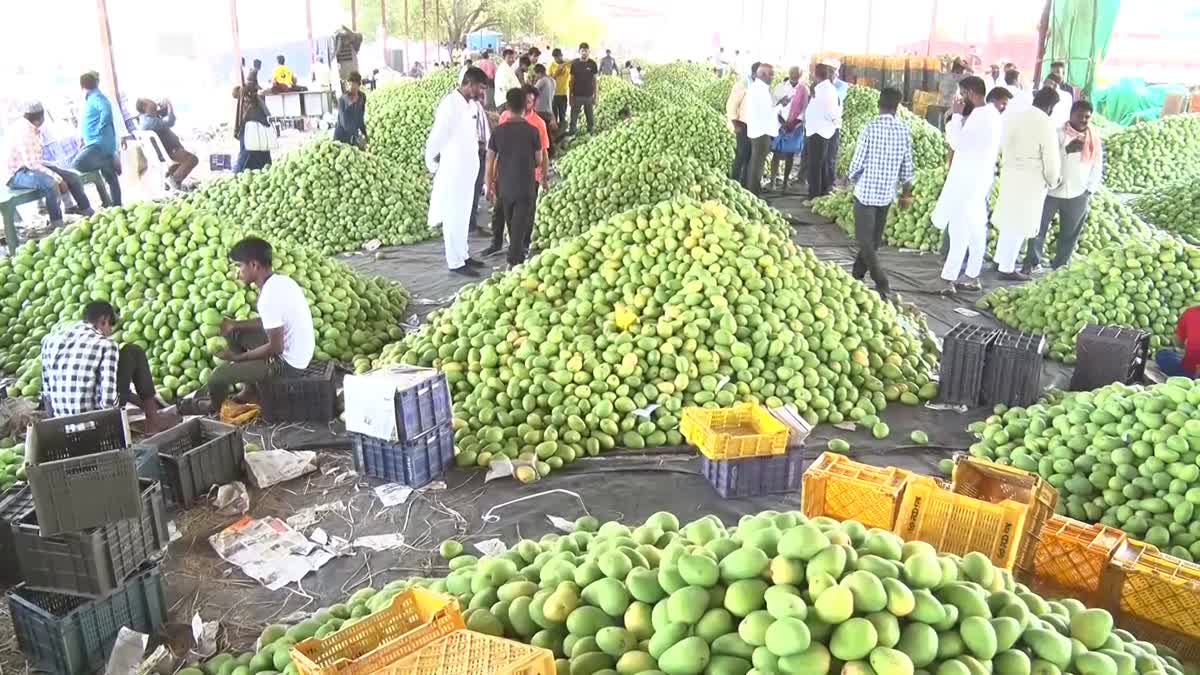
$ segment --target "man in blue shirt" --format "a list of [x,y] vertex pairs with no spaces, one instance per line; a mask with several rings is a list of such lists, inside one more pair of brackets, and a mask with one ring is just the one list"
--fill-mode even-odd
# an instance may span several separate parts
[[860,133],[848,174],[849,180],[854,183],[854,202],[855,236],[859,249],[852,271],[854,277],[860,280],[869,272],[881,297],[887,299],[890,290],[888,280],[878,260],[877,250],[881,243],[889,209],[895,200],[898,186],[903,185],[903,194],[900,198],[900,208],[907,208],[912,202],[912,184],[914,169],[911,134],[907,124],[896,117],[902,96],[897,89],[889,87],[881,91],[879,101],[879,116],[865,127]]
[[108,186],[108,195],[101,194],[103,206],[121,205],[122,201],[119,179],[120,168],[117,151],[117,137],[114,125],[112,105],[98,87],[99,77],[96,72],[90,71],[80,76],[80,84],[85,96],[84,107],[81,125],[81,133],[84,146],[73,163],[73,168],[78,172],[99,171]]

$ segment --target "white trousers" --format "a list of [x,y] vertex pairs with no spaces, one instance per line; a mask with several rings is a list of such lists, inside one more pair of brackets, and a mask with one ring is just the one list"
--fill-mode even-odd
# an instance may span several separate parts
[[[469,208],[463,208],[461,216],[457,214],[447,219],[442,225],[446,261],[449,269],[457,269],[463,266],[470,255],[469,248]],[[469,197],[466,203],[470,203]]]
[[952,219],[947,228],[950,244],[942,274],[944,280],[951,282],[958,280],[965,256],[967,260],[966,276],[973,279],[978,278],[981,272],[987,242],[988,228],[986,221],[976,224],[955,223]]
[[1015,272],[1018,258],[1023,244],[1026,238],[1020,231],[1010,231],[1002,228],[998,236],[995,260],[1001,273],[1010,273]]

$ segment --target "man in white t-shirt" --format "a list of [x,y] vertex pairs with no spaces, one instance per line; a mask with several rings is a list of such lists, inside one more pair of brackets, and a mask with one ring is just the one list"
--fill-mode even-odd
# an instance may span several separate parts
[[271,245],[258,237],[247,237],[232,247],[228,257],[237,265],[239,279],[244,283],[258,287],[257,318],[241,321],[226,319],[221,326],[221,334],[229,340],[229,347],[216,357],[227,362],[216,367],[211,373],[208,384],[210,395],[209,410],[217,412],[235,384],[245,384],[248,390],[270,376],[299,372],[308,367],[315,351],[315,335],[311,311],[303,290],[291,278],[273,272]]

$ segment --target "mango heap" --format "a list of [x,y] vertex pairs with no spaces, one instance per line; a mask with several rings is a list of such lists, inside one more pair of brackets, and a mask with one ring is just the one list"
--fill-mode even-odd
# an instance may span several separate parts
[[264,233],[274,241],[295,243],[314,247],[326,253],[354,250],[371,240],[379,240],[385,245],[404,245],[424,240],[436,235],[426,223],[431,183],[424,170],[417,173],[332,139],[323,139],[305,146],[264,170],[248,172],[206,184],[189,198],[198,208],[209,211],[227,222]]
[[[844,103],[837,171],[838,176],[846,176],[854,154],[858,135],[865,126],[878,116],[879,90],[867,86],[851,85]],[[900,119],[908,125],[912,137],[914,165],[917,170],[946,167],[948,146],[942,133],[923,119],[901,105],[899,112]]]
[[369,93],[367,100],[367,124],[370,152],[386,160],[423,175],[427,172],[424,160],[424,148],[432,127],[436,109],[442,98],[456,87],[457,69],[444,69],[429,73],[420,79],[382,87]]
[[711,66],[703,63],[692,63],[678,61],[665,64],[654,64],[643,67],[644,82],[648,86],[652,86],[658,83],[665,83],[674,87],[676,91],[696,93],[717,79],[714,71]]
[[[256,293],[237,280],[234,268],[227,258],[228,251],[245,233],[182,201],[165,205],[150,203],[104,210],[42,240],[23,244],[15,257],[0,259],[0,278],[5,280],[0,310],[0,371],[19,376],[10,394],[33,397],[41,391],[40,342],[57,323],[80,321],[83,306],[92,299],[112,301],[121,315],[114,340],[139,344],[146,350],[159,392],[168,402],[203,386],[214,363],[214,354],[225,348],[225,340],[217,336],[223,316],[246,319],[254,312]],[[311,306],[317,337],[316,360],[345,360],[377,353],[385,341],[401,336],[397,321],[409,301],[403,288],[376,278],[365,278],[309,248],[281,244],[274,247],[275,270],[291,277],[303,288]]]
[[665,101],[644,88],[633,84],[623,77],[611,76],[601,76],[598,80],[598,96],[604,105],[597,105],[595,111],[595,128],[598,133],[614,128],[628,118],[656,111],[665,105]]
[[0,438],[0,498],[4,497],[6,491],[18,481],[25,480],[24,455],[26,448],[13,437]]
[[735,76],[729,76],[719,79],[704,86],[697,95],[717,112],[724,115],[726,111],[726,105],[734,84]]
[[1146,222],[1177,235],[1193,245],[1200,245],[1200,185],[1194,179],[1186,179],[1161,186],[1156,186],[1130,203],[1132,210]]
[[760,223],[746,221],[722,203],[680,199],[630,211],[546,251],[514,271],[465,290],[454,305],[433,315],[420,331],[385,349],[377,365],[400,363],[439,367],[448,375],[458,422],[458,464],[486,466],[501,456],[537,462],[540,473],[613,447],[642,448],[677,444],[679,413],[684,405],[727,406],[738,400],[759,398],[772,407],[791,401],[811,421],[860,419],[896,400],[912,404],[937,394],[928,376],[936,361],[925,330],[836,266],[818,261],[810,249],[799,249]]
[[1104,162],[1104,183],[1109,189],[1119,192],[1144,192],[1185,177],[1200,177],[1200,115],[1172,115],[1155,121],[1139,123],[1110,135],[1103,140]]
[[675,514],[658,512],[636,527],[579,517],[572,533],[522,540],[498,557],[465,555],[455,540],[444,543],[451,572],[443,579],[420,578],[391,581],[381,589],[366,588],[295,626],[269,625],[259,638],[260,652],[216,657],[204,665],[208,675],[254,675],[271,670],[296,675],[287,650],[300,638],[332,635],[382,608],[407,589],[421,586],[457,598],[469,630],[529,643],[554,653],[557,673],[569,675],[917,675],[1023,675],[1156,673],[1182,675],[1184,668],[1174,654],[1116,627],[1107,609],[1089,609],[1076,600],[1047,601],[978,554],[942,555],[925,542],[903,542],[890,532],[866,528],[858,522],[806,517],[798,512],[766,511],[744,517],[731,529],[711,514],[682,526]]
[[1196,463],[1200,447],[1200,383],[1186,378],[1170,378],[1167,382],[1143,388],[1114,384],[1094,391],[1057,393],[1028,408],[1013,408],[976,426],[980,440],[970,448],[972,454],[1038,473],[1060,491],[1059,509],[1074,519],[1117,527],[1173,556],[1190,561],[1200,560],[1200,466]]
[[1018,329],[1043,334],[1051,341],[1050,356],[1074,364],[1076,335],[1088,324],[1129,326],[1151,331],[1150,351],[1172,344],[1176,322],[1182,310],[1200,303],[1200,249],[1170,237],[1161,236],[1153,239],[1132,239],[1114,244],[1085,256],[1075,256],[1070,264],[1026,285],[997,289],[980,300],[978,306],[991,310],[999,320]]
[[568,177],[574,173],[596,172],[620,160],[644,160],[668,154],[695,158],[704,166],[727,171],[733,160],[734,137],[726,128],[722,116],[701,105],[671,105],[665,106],[653,114],[640,116],[596,137],[580,147],[573,148],[557,163],[561,176]]
[[729,205],[744,218],[769,225],[775,232],[788,239],[791,230],[778,212],[725,176],[725,172],[704,166],[694,158],[669,154],[641,160],[621,159],[590,172],[580,172],[558,183],[538,204],[535,219],[534,242],[537,248],[546,248],[583,232],[634,206],[661,202],[682,195],[705,201],[715,199]]

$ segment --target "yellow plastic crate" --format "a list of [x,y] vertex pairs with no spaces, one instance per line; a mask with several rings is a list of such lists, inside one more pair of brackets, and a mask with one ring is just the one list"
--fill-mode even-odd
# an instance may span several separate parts
[[459,630],[432,643],[381,671],[379,675],[556,675],[555,659],[551,651],[517,642],[467,630]]
[[934,546],[939,552],[963,555],[976,551],[988,556],[995,565],[1011,570],[1016,560],[1027,518],[1028,506],[1009,500],[995,504],[952,492],[941,487],[931,477],[915,476],[908,481],[894,530],[902,539],[924,541]]
[[1162,553],[1156,547],[1137,541],[1129,540],[1114,554],[1111,564],[1119,574],[1119,597],[1114,607],[1121,615],[1151,623],[1200,643],[1200,566]]
[[807,517],[827,516],[839,520],[856,520],[865,526],[892,530],[907,481],[912,473],[893,467],[881,468],[855,462],[844,456],[830,452],[823,452],[805,472],[802,479],[802,509]]
[[1115,552],[1126,542],[1127,536],[1121,530],[1097,524],[1090,525],[1056,514],[1045,525],[1035,552],[1032,574],[1024,577],[1033,590],[1045,595],[1067,595],[1077,598],[1089,606],[1104,607],[1109,594],[1104,587],[1103,581]]
[[440,638],[466,628],[456,599],[419,588],[413,588],[396,595],[389,607],[324,638],[309,638],[294,645],[291,650],[292,661],[300,675],[366,675],[377,672]]
[[951,488],[953,492],[991,503],[1000,503],[1008,499],[1027,506],[1028,510],[1014,568],[1018,573],[1028,573],[1034,569],[1035,554],[1045,525],[1055,513],[1058,499],[1058,491],[1038,475],[1019,469],[962,454],[956,458]]
[[750,403],[742,403],[730,408],[703,408],[691,407],[683,410],[680,427],[681,433],[689,443],[698,447],[701,453],[713,461],[785,454],[787,448],[789,428],[776,419],[764,407]]

